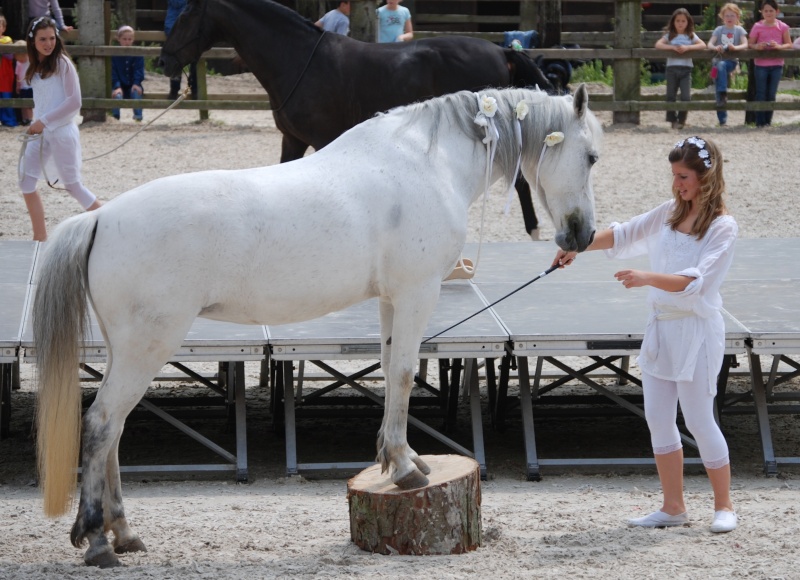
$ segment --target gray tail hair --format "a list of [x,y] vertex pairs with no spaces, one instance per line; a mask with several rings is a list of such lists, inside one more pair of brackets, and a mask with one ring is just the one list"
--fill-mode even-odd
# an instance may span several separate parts
[[38,396],[36,413],[38,464],[45,514],[50,517],[60,516],[70,509],[75,495],[80,442],[81,406],[79,371],[80,345],[88,327],[88,261],[97,225],[96,212],[86,212],[61,223],[45,246],[38,268],[37,286],[33,304],[33,325],[38,377]]

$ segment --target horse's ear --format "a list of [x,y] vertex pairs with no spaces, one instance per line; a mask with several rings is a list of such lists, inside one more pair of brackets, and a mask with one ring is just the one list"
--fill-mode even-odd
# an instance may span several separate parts
[[588,105],[589,97],[588,92],[584,83],[581,83],[575,92],[573,101],[576,114],[579,118],[583,118],[583,117],[588,109]]

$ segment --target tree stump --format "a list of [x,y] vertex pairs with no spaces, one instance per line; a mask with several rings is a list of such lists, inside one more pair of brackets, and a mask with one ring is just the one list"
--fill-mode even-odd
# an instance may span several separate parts
[[428,455],[421,457],[431,469],[428,486],[411,490],[402,490],[392,483],[388,473],[382,475],[379,463],[368,468],[348,481],[348,495],[351,535],[352,541],[362,549],[373,553],[411,555],[433,555],[456,554],[474,550],[481,545],[480,476],[479,464],[471,458],[455,455]]

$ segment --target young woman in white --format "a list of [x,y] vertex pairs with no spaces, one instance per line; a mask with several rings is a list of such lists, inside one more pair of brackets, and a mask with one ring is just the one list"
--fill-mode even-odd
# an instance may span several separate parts
[[[678,402],[682,411],[686,426],[696,441],[714,493],[715,511],[711,532],[729,532],[737,527],[737,518],[730,497],[730,469],[727,444],[714,418],[716,380],[724,355],[724,322],[720,311],[722,302],[719,290],[732,261],[738,226],[727,212],[724,201],[723,159],[715,144],[696,136],[678,142],[669,155],[673,177],[673,199],[623,224],[613,223],[610,228],[598,232],[588,250],[605,250],[609,257],[623,259],[648,253],[652,271],[622,270],[614,275],[626,288],[649,286],[648,301],[651,311],[638,361],[642,374],[645,413],[664,497],[661,510],[628,522],[630,526],[664,527],[690,524],[683,493],[683,450],[676,422]],[[577,253],[560,250],[554,261],[562,266],[573,264]]]
[[80,204],[84,210],[93,210],[101,206],[96,196],[82,184],[80,175],[81,161],[81,149],[78,129],[75,119],[81,109],[81,93],[77,71],[69,58],[57,33],[55,21],[47,17],[41,17],[32,21],[27,37],[27,50],[30,64],[25,77],[33,88],[34,106],[34,120],[26,131],[28,135],[42,135],[37,139],[30,139],[26,147],[21,167],[19,184],[23,194],[32,224],[33,240],[44,241],[47,237],[42,199],[36,190],[37,181],[42,177],[43,164],[48,181],[53,185],[57,180]]

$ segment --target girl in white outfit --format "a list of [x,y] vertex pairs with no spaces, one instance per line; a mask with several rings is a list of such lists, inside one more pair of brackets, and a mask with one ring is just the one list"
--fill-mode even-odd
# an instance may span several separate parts
[[27,130],[28,135],[42,135],[28,142],[22,162],[19,184],[23,194],[32,224],[34,240],[44,241],[47,236],[42,199],[36,191],[37,180],[42,177],[42,163],[51,185],[58,180],[80,204],[84,210],[91,210],[101,207],[95,195],[82,184],[80,175],[81,151],[78,128],[75,119],[81,109],[81,93],[77,71],[69,58],[57,33],[55,21],[47,17],[41,17],[32,21],[27,38],[27,50],[30,64],[26,76],[33,89],[34,103],[34,120]]
[[[694,437],[713,489],[716,506],[711,532],[729,532],[737,527],[737,519],[730,497],[730,469],[727,444],[714,418],[716,379],[723,360],[725,331],[719,290],[733,259],[733,250],[738,228],[734,219],[727,213],[724,201],[723,159],[716,145],[697,136],[678,142],[669,155],[673,176],[673,199],[623,224],[612,223],[610,228],[597,233],[588,250],[605,250],[609,257],[623,259],[648,253],[652,271],[622,270],[614,275],[627,288],[650,286],[648,301],[651,311],[638,361],[642,374],[645,413],[664,496],[661,510],[628,522],[630,526],[659,527],[687,525],[689,521],[683,494],[683,450],[676,422],[678,401],[687,427]],[[563,267],[575,261],[576,253],[560,250],[554,261]]]

